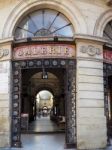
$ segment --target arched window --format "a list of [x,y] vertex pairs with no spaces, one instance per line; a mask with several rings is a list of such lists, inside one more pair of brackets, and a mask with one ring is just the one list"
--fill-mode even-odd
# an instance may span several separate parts
[[54,36],[63,37],[73,37],[74,32],[73,27],[70,21],[61,13],[54,10],[46,9],[42,9],[29,14],[25,17],[20,22],[17,26],[15,32],[15,39],[27,38],[34,37],[56,37]]
[[103,35],[105,39],[106,38],[107,39],[109,44],[112,45],[112,21],[110,21],[106,26],[104,30],[104,31]]

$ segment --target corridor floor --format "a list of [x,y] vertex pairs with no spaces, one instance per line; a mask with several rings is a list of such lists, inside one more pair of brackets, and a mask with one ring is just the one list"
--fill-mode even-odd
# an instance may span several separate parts
[[58,126],[53,122],[51,121],[49,116],[47,117],[42,117],[38,118],[37,116],[36,120],[31,123],[30,123],[29,127],[29,131],[36,132],[55,132],[60,130]]
[[[3,149],[1,148],[0,150],[65,150],[64,146],[65,138],[64,140],[65,135],[63,134],[51,134],[49,135],[45,134],[43,135],[39,134],[41,135],[37,134],[39,135],[33,134],[26,134],[22,135],[22,148],[11,148]],[[72,150],[76,150],[74,149],[69,149]],[[69,150],[68,148],[67,150]]]
[[[54,133],[50,134],[22,134],[21,138],[22,144],[22,148],[0,148],[0,150],[65,150],[66,148],[65,147],[64,143],[65,145],[65,134],[63,133],[59,133],[57,134]],[[31,124],[30,129],[31,130],[40,131],[38,132],[42,131],[43,128],[44,132],[47,128],[48,131],[54,131],[58,128],[57,127],[54,123],[49,120],[49,118],[41,118],[40,123],[38,121],[40,120],[38,120],[34,123]],[[112,150],[112,146],[109,147],[104,150]],[[66,150],[77,150],[75,149],[68,149]],[[46,123],[46,127],[45,125]],[[111,143],[112,145],[112,142]]]
[[[22,135],[22,142],[23,148],[0,148],[0,150],[65,150],[64,145],[64,134],[56,134],[44,135],[28,134],[30,135],[24,134],[26,135]],[[112,150],[112,146],[109,147],[104,150]],[[69,150],[77,150],[75,149],[66,149]]]

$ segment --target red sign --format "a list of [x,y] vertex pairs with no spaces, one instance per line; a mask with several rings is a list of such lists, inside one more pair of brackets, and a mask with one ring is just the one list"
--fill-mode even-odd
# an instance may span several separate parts
[[112,51],[108,50],[104,50],[103,55],[105,61],[112,62]]
[[22,46],[14,48],[13,53],[13,59],[19,60],[24,59],[40,58],[74,58],[75,56],[75,47],[74,45],[60,44],[45,44],[41,45],[34,45]]

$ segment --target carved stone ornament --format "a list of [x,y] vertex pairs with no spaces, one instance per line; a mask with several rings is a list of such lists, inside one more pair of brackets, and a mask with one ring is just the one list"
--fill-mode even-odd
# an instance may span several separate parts
[[89,46],[81,46],[80,51],[80,52],[85,53],[86,53],[91,56],[100,55],[102,54],[102,52],[100,48],[96,48],[96,47],[92,45],[87,45]]
[[7,49],[0,48],[0,58],[4,57],[5,56],[9,55],[9,50]]

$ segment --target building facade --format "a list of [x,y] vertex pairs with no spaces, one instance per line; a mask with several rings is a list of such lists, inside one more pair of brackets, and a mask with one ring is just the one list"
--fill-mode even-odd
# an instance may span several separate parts
[[[105,148],[109,139],[112,119],[112,102],[111,104],[112,96],[111,92],[112,90],[112,51],[112,5],[112,0],[1,0],[0,3],[0,74],[0,147],[21,147],[21,132],[20,127],[21,109],[21,83],[23,75],[21,70],[35,68],[44,70],[45,69],[52,70],[56,72],[60,71],[60,78],[64,76],[64,72],[62,75],[60,70],[65,70],[66,77],[66,88],[64,89],[67,97],[66,104],[66,140],[65,142],[67,146],[77,147],[77,149],[89,149]],[[46,89],[51,89],[55,93],[61,90],[52,85],[46,86]],[[48,22],[49,26],[49,30],[44,27]],[[35,90],[39,91],[40,86]],[[44,24],[41,24],[41,19]],[[53,27],[55,23],[56,27],[52,28]],[[57,17],[59,19],[56,23]],[[52,20],[50,24],[50,19]],[[34,33],[34,28],[36,28]]]

